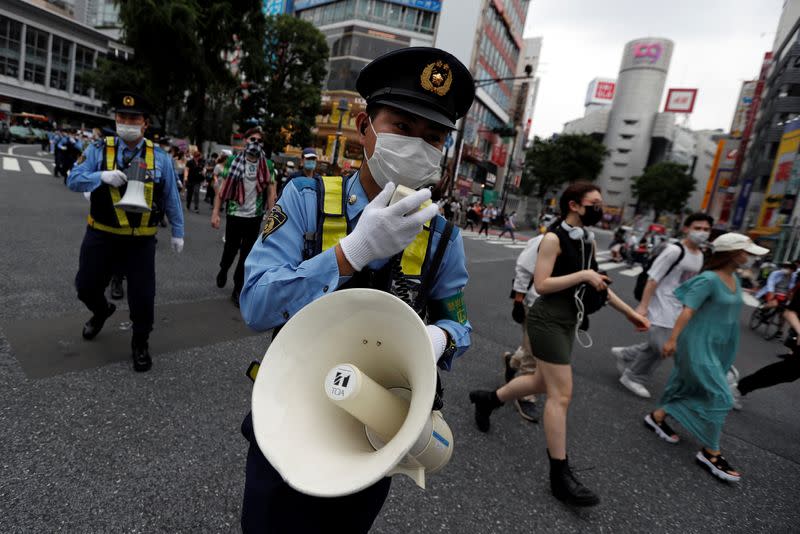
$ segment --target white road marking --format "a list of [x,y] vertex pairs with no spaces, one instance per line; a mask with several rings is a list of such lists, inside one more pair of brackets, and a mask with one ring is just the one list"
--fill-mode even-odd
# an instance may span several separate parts
[[748,293],[744,292],[746,293],[743,293],[743,300],[745,305],[751,307],[758,307],[760,304],[759,300],[752,295],[753,294]]
[[34,171],[38,174],[45,174],[49,175],[50,171],[45,164],[39,161],[31,160],[29,162]]
[[633,277],[637,276],[643,271],[642,267],[637,265],[629,269],[623,271],[619,271],[619,274],[626,276]]
[[606,263],[600,263],[598,266],[600,270],[608,271],[618,269],[627,266],[623,263],[613,262],[608,262]]
[[526,245],[524,244],[506,244],[505,247],[511,249],[522,249],[526,247]]
[[3,157],[3,169],[7,171],[20,171],[20,166],[18,160],[15,158]]
[[607,260],[611,257],[611,253],[608,251],[602,251],[596,253],[596,258],[598,261]]

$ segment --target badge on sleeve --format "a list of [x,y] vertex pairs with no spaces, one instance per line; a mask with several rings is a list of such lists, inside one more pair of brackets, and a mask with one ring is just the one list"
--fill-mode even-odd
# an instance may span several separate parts
[[276,204],[270,211],[267,217],[262,234],[262,242],[272,233],[284,224],[289,219],[282,209],[280,205]]

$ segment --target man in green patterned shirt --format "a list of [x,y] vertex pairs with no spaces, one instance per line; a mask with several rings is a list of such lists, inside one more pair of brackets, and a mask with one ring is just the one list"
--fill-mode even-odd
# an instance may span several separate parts
[[235,306],[239,307],[239,297],[244,281],[244,263],[259,234],[261,222],[265,213],[275,203],[275,174],[274,165],[263,149],[262,131],[258,126],[245,132],[246,145],[241,153],[230,156],[226,162],[217,188],[211,220],[211,226],[217,230],[220,226],[220,210],[223,206],[227,217],[223,254],[220,263],[220,269],[216,278],[217,287],[222,288],[226,285],[228,272],[238,252],[239,258],[233,277],[234,286],[231,298]]

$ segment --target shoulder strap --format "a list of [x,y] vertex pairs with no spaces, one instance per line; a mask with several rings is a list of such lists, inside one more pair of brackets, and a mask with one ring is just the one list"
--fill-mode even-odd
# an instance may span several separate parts
[[679,246],[680,252],[679,256],[677,259],[669,268],[665,274],[664,277],[665,277],[681,262],[685,255],[685,249],[682,244],[678,243],[677,244],[678,248]]
[[454,230],[454,224],[448,221],[445,226],[440,237],[436,250],[422,281],[415,302],[414,309],[419,310],[423,309],[428,299],[433,282],[443,260],[444,254],[449,244],[450,239]]
[[107,136],[105,139],[104,164],[104,170],[113,170],[116,166],[116,149],[115,138],[112,136]]
[[336,245],[347,233],[346,201],[343,176],[322,176],[323,190],[321,197],[321,208],[318,213],[322,221],[318,226],[321,230],[321,251],[324,251]]

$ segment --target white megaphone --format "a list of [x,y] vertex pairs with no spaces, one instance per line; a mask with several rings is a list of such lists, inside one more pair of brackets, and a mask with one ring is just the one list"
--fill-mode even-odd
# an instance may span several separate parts
[[152,211],[145,200],[145,183],[147,179],[147,167],[146,163],[143,159],[136,157],[131,161],[129,165],[124,171],[127,178],[127,186],[123,197],[114,206],[128,212],[137,213],[143,213]]
[[382,477],[400,473],[408,475],[423,489],[426,473],[433,473],[444,467],[452,456],[453,436],[439,411],[432,411],[437,379],[433,350],[425,325],[416,313],[400,299],[387,293],[369,289],[351,289],[334,292],[309,304],[286,324],[269,347],[262,362],[253,388],[252,413],[255,438],[263,454],[291,487],[305,494],[323,497],[334,497],[355,493],[379,481]]

